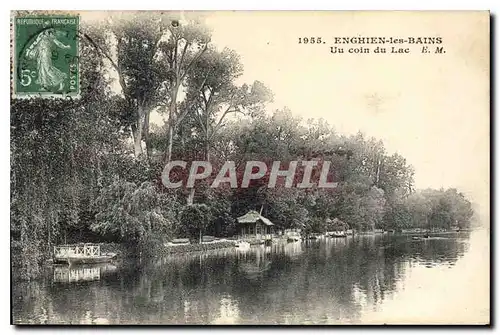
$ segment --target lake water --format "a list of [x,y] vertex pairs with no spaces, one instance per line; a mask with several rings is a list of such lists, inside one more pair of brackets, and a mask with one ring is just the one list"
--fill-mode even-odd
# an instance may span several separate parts
[[35,282],[12,283],[13,323],[72,324],[347,324],[371,323],[487,323],[489,316],[489,231],[483,230],[470,233],[443,234],[439,239],[416,241],[409,235],[391,235],[361,236],[313,241],[275,244],[269,247],[260,246],[244,251],[225,249],[203,254],[189,254],[169,256],[151,263],[138,265],[132,262],[98,267],[52,267],[46,278]]

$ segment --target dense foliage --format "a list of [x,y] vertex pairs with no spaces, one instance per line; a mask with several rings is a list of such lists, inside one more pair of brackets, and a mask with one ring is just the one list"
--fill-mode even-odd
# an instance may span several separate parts
[[[210,33],[199,22],[179,21],[163,15],[148,14],[148,18],[128,22],[110,21],[97,28],[84,27],[81,37],[82,92],[79,100],[14,99],[11,103],[11,235],[13,264],[24,279],[38,276],[41,264],[55,244],[80,241],[90,234],[104,240],[124,243],[142,253],[151,252],[171,237],[190,237],[194,242],[204,235],[229,236],[237,232],[235,218],[251,210],[259,210],[280,228],[303,228],[312,232],[324,231],[328,219],[338,218],[356,230],[397,229],[412,227],[437,227],[447,229],[453,226],[467,227],[472,216],[471,203],[455,189],[414,191],[413,170],[402,155],[386,153],[383,143],[360,133],[352,136],[339,135],[325,120],[301,120],[286,109],[268,112],[265,104],[272,100],[272,93],[259,81],[238,86],[235,82],[244,70],[237,53],[227,49],[220,51],[210,42]],[[310,189],[286,188],[279,182],[276,188],[267,188],[267,175],[261,180],[252,181],[249,188],[232,189],[228,186],[212,189],[204,182],[197,183],[193,189],[165,189],[161,183],[161,172],[166,162],[176,159],[189,160],[204,159],[219,167],[227,160],[235,161],[239,175],[247,160],[279,161],[286,165],[290,161],[312,160],[332,162],[332,178],[339,183],[336,189]],[[150,113],[163,113],[167,119],[165,125],[150,125]],[[112,81],[112,77],[118,78],[119,87]]]

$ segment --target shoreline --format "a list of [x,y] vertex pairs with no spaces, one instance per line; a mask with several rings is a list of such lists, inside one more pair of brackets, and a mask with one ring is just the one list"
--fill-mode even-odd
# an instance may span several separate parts
[[225,241],[215,242],[196,244],[166,245],[165,244],[161,250],[160,254],[167,254],[169,255],[174,254],[178,254],[205,251],[228,248],[236,247],[236,241],[229,241]]

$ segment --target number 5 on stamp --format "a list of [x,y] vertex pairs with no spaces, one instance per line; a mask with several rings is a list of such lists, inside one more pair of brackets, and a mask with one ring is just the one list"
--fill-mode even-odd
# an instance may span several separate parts
[[79,16],[44,16],[31,16],[15,17],[13,24],[14,31],[13,38],[14,53],[13,66],[13,94],[15,98],[32,97],[78,97],[80,92],[78,55],[79,56],[78,32]]

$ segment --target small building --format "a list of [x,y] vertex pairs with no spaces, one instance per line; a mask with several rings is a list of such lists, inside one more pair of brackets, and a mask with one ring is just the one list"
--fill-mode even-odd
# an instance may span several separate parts
[[243,238],[252,238],[267,239],[271,239],[274,232],[274,224],[268,219],[259,214],[257,211],[251,210],[246,214],[237,218],[239,235]]

